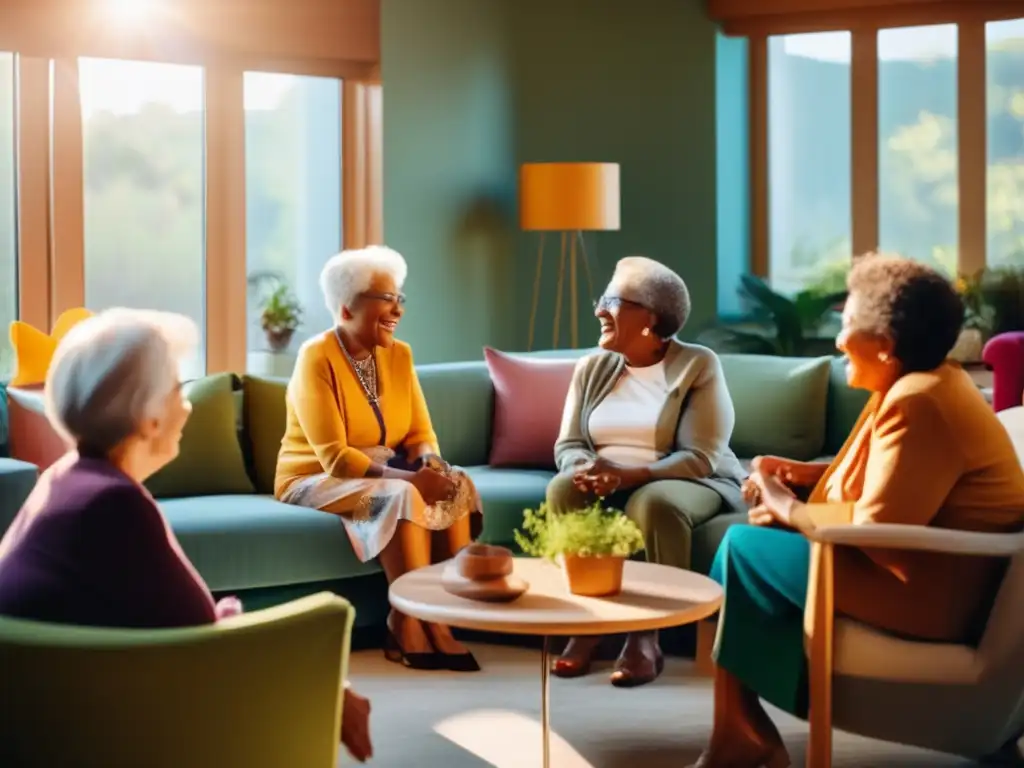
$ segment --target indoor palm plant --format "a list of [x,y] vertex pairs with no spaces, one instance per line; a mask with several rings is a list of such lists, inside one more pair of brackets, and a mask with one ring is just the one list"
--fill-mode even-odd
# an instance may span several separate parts
[[562,514],[554,512],[546,502],[536,510],[525,510],[522,530],[515,530],[515,541],[525,554],[557,562],[563,568],[569,591],[574,594],[590,596],[612,596],[621,591],[624,560],[644,548],[643,534],[632,520],[617,511],[603,506],[602,499],[579,510]]
[[749,319],[743,322],[712,328],[701,334],[700,340],[711,346],[733,352],[782,356],[800,356],[820,353],[821,343],[820,333],[823,325],[835,315],[847,296],[846,291],[830,292],[813,289],[803,290],[790,297],[773,290],[763,279],[753,275],[743,275],[741,279],[740,293],[749,311]]
[[295,331],[301,325],[302,308],[297,298],[291,290],[282,276],[274,272],[253,272],[248,279],[249,285],[256,292],[259,311],[260,325],[266,337],[268,346],[272,352],[280,352],[286,349],[291,341]]

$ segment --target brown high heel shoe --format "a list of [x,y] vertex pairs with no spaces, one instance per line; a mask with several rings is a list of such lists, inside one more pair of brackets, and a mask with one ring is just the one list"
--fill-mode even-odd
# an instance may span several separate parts
[[614,687],[623,688],[629,688],[638,687],[654,681],[662,674],[664,667],[664,656],[659,652],[654,663],[648,670],[648,664],[632,665],[620,656],[610,677],[610,682]]
[[[567,679],[581,677],[590,674],[593,656],[599,643],[599,638],[580,638],[572,637],[562,654],[553,663],[551,667],[551,673],[557,677]],[[582,652],[574,646],[583,646]]]

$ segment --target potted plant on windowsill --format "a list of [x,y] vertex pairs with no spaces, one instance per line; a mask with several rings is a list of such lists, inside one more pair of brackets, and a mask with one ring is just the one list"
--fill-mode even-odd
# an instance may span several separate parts
[[633,521],[619,512],[602,506],[602,499],[577,511],[561,514],[552,511],[545,502],[538,510],[525,510],[522,530],[514,531],[515,541],[525,554],[550,560],[559,564],[565,576],[569,592],[577,595],[599,597],[616,595],[621,591],[624,560],[644,548],[643,534]]
[[302,307],[282,276],[273,272],[253,272],[248,279],[249,285],[257,293],[261,327],[264,332],[270,352],[279,353],[288,348],[295,331],[301,325]]

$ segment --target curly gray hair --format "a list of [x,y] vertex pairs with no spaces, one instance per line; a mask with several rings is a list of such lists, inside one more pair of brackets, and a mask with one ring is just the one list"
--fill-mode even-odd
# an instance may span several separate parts
[[194,323],[183,315],[145,310],[114,308],[90,317],[71,329],[61,341],[55,353],[45,382],[44,395],[46,413],[52,426],[69,445],[107,453],[136,431],[143,419],[158,417],[165,399],[178,383],[181,362],[196,348],[199,334]]
[[658,337],[666,339],[676,335],[684,328],[690,314],[691,304],[688,288],[681,277],[662,263],[642,256],[630,256],[619,260],[605,294],[636,303],[648,309],[656,316],[657,320],[652,330]]
[[396,251],[383,245],[373,245],[360,249],[345,250],[329,259],[323,268],[320,277],[320,285],[326,306],[335,321],[339,323],[342,307],[350,305],[359,294],[368,290],[375,275],[386,274],[391,276],[400,290],[407,276],[407,265],[405,259]]

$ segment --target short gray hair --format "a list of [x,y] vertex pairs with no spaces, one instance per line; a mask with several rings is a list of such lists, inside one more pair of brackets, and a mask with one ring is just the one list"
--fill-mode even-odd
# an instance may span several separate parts
[[326,306],[336,323],[340,320],[340,311],[343,306],[350,306],[357,296],[369,288],[374,276],[378,274],[386,274],[392,277],[399,289],[403,286],[407,275],[407,265],[405,259],[396,251],[383,245],[374,245],[359,249],[345,250],[329,259],[321,272],[320,285]]
[[105,454],[135,432],[144,419],[158,416],[163,402],[177,382],[180,362],[197,347],[198,332],[194,323],[182,315],[151,311],[117,308],[104,311],[75,325],[58,345],[46,379],[44,393],[46,413],[52,426],[70,446]]
[[605,294],[617,297],[640,304],[655,314],[657,321],[652,331],[661,338],[670,338],[680,332],[687,322],[691,308],[691,301],[687,286],[681,277],[662,263],[642,256],[630,256],[619,260]]

